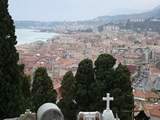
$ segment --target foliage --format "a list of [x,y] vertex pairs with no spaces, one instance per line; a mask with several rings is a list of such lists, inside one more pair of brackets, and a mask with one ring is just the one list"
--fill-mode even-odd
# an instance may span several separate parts
[[82,60],[79,64],[76,75],[75,74],[76,82],[76,93],[75,98],[76,96],[76,101],[78,105],[79,108],[77,108],[81,111],[90,111],[94,109],[94,100],[96,96],[96,94],[93,94],[93,89],[94,89],[93,87],[95,83],[94,76],[94,72],[92,60],[88,59],[83,59],[85,60]]
[[70,100],[74,99],[75,84],[75,79],[73,73],[70,71],[66,73],[63,78],[62,83],[62,95],[63,99],[67,99]]
[[97,108],[102,111],[103,110],[105,106],[105,102],[103,100],[102,102],[102,97],[106,95],[106,92],[109,92],[114,97],[114,101],[112,102],[111,107],[114,113],[118,113],[120,119],[129,120],[131,120],[132,116],[131,115],[133,108],[134,105],[132,104],[134,103],[133,98],[131,83],[130,78],[130,73],[127,67],[120,64],[116,68],[116,59],[114,58],[110,55],[106,54],[103,54],[99,56],[95,62],[95,72],[98,92],[97,96],[99,96],[100,97],[96,100],[100,102],[97,103]]
[[53,84],[51,79],[48,75],[46,68],[41,67],[37,69],[34,74],[32,89],[31,94],[33,107],[33,111],[35,111],[36,112],[41,105],[46,102],[55,102],[56,100],[56,93],[54,89],[53,88]]
[[62,83],[62,98],[58,104],[58,105],[61,109],[64,116],[65,120],[74,120],[76,119],[77,109],[77,105],[74,101],[75,85],[75,79],[72,72],[70,71],[66,73],[63,78]]
[[97,59],[95,62],[95,72],[97,87],[97,96],[98,96],[96,101],[97,101],[96,105],[98,109],[102,112],[103,111],[105,106],[106,106],[104,101],[102,99],[103,96],[106,96],[106,92],[111,93],[111,89],[113,88],[113,81],[115,76],[114,75],[114,71],[113,66],[115,65],[116,61],[117,60],[110,55],[108,54],[101,54]]
[[115,71],[115,78],[113,82],[113,90],[112,88],[111,92],[114,98],[114,101],[112,103],[112,108],[115,113],[117,112],[121,120],[122,119],[127,120],[131,120],[132,118],[132,112],[134,107],[134,103],[132,91],[130,76],[130,73],[127,67],[120,64],[119,64],[116,70]]
[[[95,68],[93,68],[93,64],[91,59],[85,59],[80,62],[76,73],[75,78],[74,77],[72,73],[73,72],[68,72],[64,77],[62,83],[62,94],[63,98],[60,102],[60,105],[65,115],[65,119],[69,120],[70,119],[74,118],[76,113],[80,111],[97,111],[97,110],[102,112],[105,108],[105,103],[102,99],[102,97],[106,96],[106,93],[110,93],[114,97],[114,101],[112,102],[111,103],[111,108],[115,114],[117,113],[120,118],[120,119],[127,120],[131,120],[132,118],[132,113],[134,105],[132,90],[130,78],[130,73],[127,67],[123,65],[119,64],[118,66],[116,63],[116,59],[112,56],[108,54],[101,54],[97,59],[95,62]],[[74,98],[77,105],[73,104],[73,102]]]
[[0,103],[0,119],[2,119],[12,117],[16,117],[20,115],[20,113],[23,113],[24,111],[24,106],[23,108],[24,103],[23,98],[23,93],[21,92],[22,84],[22,78],[20,69],[18,64],[19,56],[16,50],[15,44],[16,45],[17,43],[15,33],[15,28],[14,23],[8,11],[8,0],[0,0],[0,96],[1,94]]
[[25,74],[24,71],[24,66],[25,68],[24,64],[20,64],[22,65],[19,65],[19,71],[21,75],[21,91],[23,98],[22,97],[23,101],[22,99],[23,103],[21,105],[22,109],[25,110],[29,108],[31,108],[31,93],[30,89],[31,83],[31,77]]

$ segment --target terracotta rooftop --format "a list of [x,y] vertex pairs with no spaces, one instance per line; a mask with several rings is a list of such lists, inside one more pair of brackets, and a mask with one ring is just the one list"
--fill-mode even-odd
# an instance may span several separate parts
[[60,65],[65,65],[63,66],[71,65],[75,63],[75,61],[71,59],[59,59],[58,62]]
[[160,98],[156,93],[149,91],[138,90],[134,90],[133,93],[134,96],[140,98],[146,99],[151,98]]
[[137,69],[137,66],[135,65],[127,65],[127,67],[131,73],[135,73]]
[[160,118],[160,104],[145,104],[144,108],[145,106],[145,110],[148,110],[150,114],[150,116],[156,117]]
[[150,72],[156,74],[160,74],[160,70],[154,66],[153,66],[151,67],[150,68]]

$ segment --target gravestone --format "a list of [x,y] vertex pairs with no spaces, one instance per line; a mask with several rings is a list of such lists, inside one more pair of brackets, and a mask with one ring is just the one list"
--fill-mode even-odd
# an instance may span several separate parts
[[101,98],[104,100],[102,101],[106,101],[106,110],[110,110],[110,101],[113,101],[113,97],[110,97],[110,94],[108,93],[107,92],[106,97]]
[[111,109],[110,108],[110,101],[113,101],[113,97],[110,97],[110,94],[108,93],[107,92],[106,97],[101,98],[105,101],[106,101],[106,109],[104,110],[102,115],[101,116],[100,112],[95,111],[97,112],[79,112],[77,119],[78,120],[120,120],[118,116],[118,114],[116,114],[116,118],[115,118]]
[[46,103],[41,106],[40,107],[37,112],[37,120],[64,120],[64,119],[63,115],[61,111],[58,107],[58,106],[52,103]]
[[103,97],[103,100],[106,101],[106,108],[103,112],[102,116],[103,120],[115,120],[112,110],[110,110],[110,101],[113,101],[113,97],[110,97],[110,95],[108,92],[106,97]]
[[36,113],[32,113],[30,110],[31,109],[26,109],[26,112],[25,113],[20,115],[19,120],[36,120]]
[[79,112],[78,116],[78,120],[102,120],[101,114],[97,111],[95,112]]

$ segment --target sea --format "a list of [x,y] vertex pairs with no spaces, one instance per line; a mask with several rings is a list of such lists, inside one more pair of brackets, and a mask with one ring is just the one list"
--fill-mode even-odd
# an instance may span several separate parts
[[16,33],[18,44],[18,45],[23,44],[30,43],[38,41],[46,41],[56,36],[57,34],[58,36],[58,34],[50,32],[41,32],[40,30],[30,29],[16,29]]

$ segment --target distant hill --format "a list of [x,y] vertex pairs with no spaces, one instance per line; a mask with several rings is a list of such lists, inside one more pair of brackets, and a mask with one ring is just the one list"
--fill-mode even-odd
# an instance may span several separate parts
[[94,21],[105,21],[112,22],[121,21],[125,21],[129,19],[140,19],[155,18],[160,18],[160,6],[157,6],[157,7],[150,11],[142,13],[134,14],[124,15],[126,14],[122,15],[124,14],[120,15],[112,16],[101,16],[94,19]]
[[97,26],[105,25],[106,24],[111,22],[116,23],[120,23],[118,22],[125,23],[129,19],[139,19],[156,18],[160,18],[160,6],[157,6],[157,7],[150,11],[142,13],[133,14],[125,15],[126,14],[111,16],[105,16],[97,17],[97,18],[85,21],[70,21],[58,22],[52,21],[54,22],[49,22],[31,21],[15,21],[16,28],[26,28],[47,29],[51,29],[56,31],[63,28],[65,30],[83,30],[87,30],[93,28],[91,29],[97,28]]

